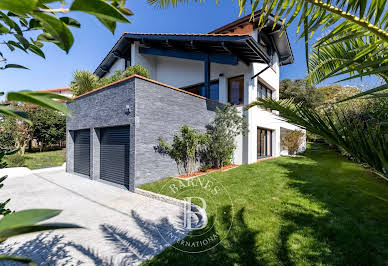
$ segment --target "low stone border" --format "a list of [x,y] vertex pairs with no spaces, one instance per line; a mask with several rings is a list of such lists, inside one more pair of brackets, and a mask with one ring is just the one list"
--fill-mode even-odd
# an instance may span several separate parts
[[178,206],[183,208],[185,206],[186,202],[182,200],[159,194],[141,189],[137,188],[135,188],[135,193],[146,197],[154,199],[171,204]]
[[[187,207],[186,206],[187,202],[178,199],[163,195],[152,192],[137,188],[135,188],[135,193],[146,197],[154,199],[174,205],[175,205],[182,208],[182,209]],[[202,208],[194,204],[191,204],[191,209],[197,216],[199,220],[203,222],[201,223],[207,222],[207,216],[206,211]]]

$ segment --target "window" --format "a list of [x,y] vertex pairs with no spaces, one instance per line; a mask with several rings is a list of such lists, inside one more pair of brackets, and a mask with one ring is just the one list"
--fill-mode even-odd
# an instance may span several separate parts
[[239,105],[244,103],[244,76],[240,76],[238,77],[230,78],[228,81],[228,102],[232,104],[233,105]]
[[263,85],[263,84],[259,82],[258,81],[257,98],[271,98],[272,100],[272,90]]
[[257,156],[258,160],[260,158],[271,157],[273,152],[272,149],[272,135],[273,131],[271,130],[261,128],[257,128]]
[[[201,84],[198,84],[184,88],[182,88],[183,90],[205,97],[206,93],[205,91],[205,87],[204,83],[199,83]],[[210,99],[217,101],[219,100],[219,81],[217,80],[213,80],[215,81],[211,81],[210,86]]]

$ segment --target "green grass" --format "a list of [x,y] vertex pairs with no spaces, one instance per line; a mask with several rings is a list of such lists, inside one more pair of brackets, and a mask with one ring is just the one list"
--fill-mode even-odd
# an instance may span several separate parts
[[[184,253],[170,247],[145,264],[156,265],[312,265],[388,265],[388,184],[380,180],[373,174],[322,145],[311,144],[302,157],[283,157],[243,166],[224,172],[217,172],[206,175],[222,183],[232,197],[234,216],[231,231],[227,234],[227,225],[231,219],[229,202],[227,198],[218,198],[218,204],[224,211],[222,222],[216,223],[214,230],[221,236],[227,236],[218,246],[207,252],[196,254]],[[169,178],[151,184],[143,185],[142,189],[159,192],[163,186],[173,179]],[[208,209],[206,214],[212,218],[219,214],[213,209]],[[166,195],[174,196],[170,190],[164,190]]]
[[[25,161],[24,166],[30,169],[38,169],[51,167],[60,166],[65,162],[65,157],[66,151],[67,150],[64,149],[60,150],[51,151],[43,152],[34,152],[32,153],[26,152],[24,156],[25,157]],[[11,162],[7,160],[7,156],[4,160],[8,163],[8,167],[14,167]]]

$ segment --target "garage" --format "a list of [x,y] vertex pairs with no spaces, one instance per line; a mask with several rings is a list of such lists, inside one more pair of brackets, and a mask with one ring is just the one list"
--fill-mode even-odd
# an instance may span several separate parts
[[89,129],[86,129],[82,130],[78,130],[74,131],[74,172],[85,175],[90,176],[90,131]]
[[130,130],[129,126],[125,126],[121,127],[116,127],[102,128],[100,138],[100,179],[106,181],[128,188],[129,186],[129,180],[130,140]]

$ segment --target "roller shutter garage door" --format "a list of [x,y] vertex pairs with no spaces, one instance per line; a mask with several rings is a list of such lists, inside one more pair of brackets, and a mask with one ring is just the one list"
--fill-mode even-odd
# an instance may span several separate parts
[[74,172],[89,176],[90,176],[90,131],[91,130],[88,129],[84,130],[80,130],[74,131]]
[[117,127],[105,128],[101,129],[100,154],[100,179],[124,186],[128,189],[129,183],[129,163],[130,131],[128,126],[124,127]]

